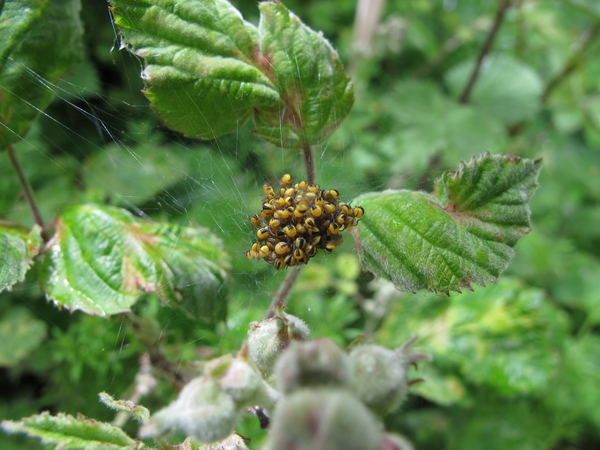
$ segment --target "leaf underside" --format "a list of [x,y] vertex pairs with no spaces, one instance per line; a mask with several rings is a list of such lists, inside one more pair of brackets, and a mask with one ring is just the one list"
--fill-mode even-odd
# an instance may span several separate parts
[[127,412],[142,424],[146,424],[148,422],[150,414],[147,408],[143,407],[144,406],[134,404],[132,401],[126,400],[116,400],[111,396],[104,392],[99,394],[100,401],[108,407],[114,410],[119,411]]
[[531,228],[528,202],[537,187],[537,177],[541,168],[541,161],[485,154],[480,157],[473,157],[469,163],[462,163],[458,172],[448,172],[436,181],[433,194],[408,191],[391,191],[365,194],[354,201],[366,210],[359,226],[359,255],[366,268],[376,274],[392,281],[398,289],[414,292],[421,290],[447,293],[452,290],[472,289],[472,283],[482,284],[495,283],[514,255],[513,247]]

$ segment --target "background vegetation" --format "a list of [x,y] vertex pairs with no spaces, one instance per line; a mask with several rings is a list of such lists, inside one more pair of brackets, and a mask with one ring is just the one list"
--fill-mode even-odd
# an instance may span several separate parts
[[[600,143],[600,4],[594,0],[512,1],[476,0],[388,0],[371,28],[367,20],[355,20],[355,0],[289,1],[285,4],[314,29],[321,30],[339,50],[355,80],[357,96],[353,112],[327,146],[318,150],[317,172],[321,185],[338,189],[347,200],[363,192],[388,188],[429,189],[435,177],[483,150],[545,160],[540,187],[531,204],[535,230],[516,247],[517,257],[497,285],[450,297],[404,294],[360,271],[350,241],[332,255],[311,261],[292,294],[289,310],[309,322],[315,336],[329,336],[344,346],[360,333],[385,346],[398,346],[412,334],[420,335],[419,348],[432,352],[435,361],[421,365],[413,377],[425,378],[402,411],[387,418],[387,428],[403,433],[420,449],[583,449],[600,447]],[[260,205],[261,186],[289,171],[299,180],[303,172],[301,155],[266,144],[249,134],[250,126],[220,140],[198,143],[162,127],[141,93],[140,60],[116,48],[118,42],[105,2],[83,0],[86,58],[75,74],[52,87],[58,97],[16,148],[46,220],[69,205],[86,201],[119,205],[150,219],[207,226],[222,238],[233,262],[227,322],[211,326],[188,318],[182,310],[163,307],[153,294],[137,303],[132,312],[107,319],[59,310],[46,302],[35,283],[28,279],[0,297],[0,419],[17,419],[43,410],[60,411],[111,421],[115,415],[97,402],[97,392],[106,391],[121,399],[131,395],[142,354],[150,354],[158,386],[141,401],[153,411],[170,401],[196,361],[239,349],[250,321],[261,319],[284,274],[243,257],[253,237],[248,218]],[[0,217],[33,224],[14,171],[5,159],[0,166]],[[468,100],[463,96],[468,77],[495,23],[499,28]],[[3,449],[33,448],[38,443],[2,433],[0,443]],[[240,432],[254,439],[251,447],[258,448],[261,434],[256,419],[249,417]],[[259,18],[254,0],[233,2],[249,21]],[[135,435],[135,423],[125,427]]]

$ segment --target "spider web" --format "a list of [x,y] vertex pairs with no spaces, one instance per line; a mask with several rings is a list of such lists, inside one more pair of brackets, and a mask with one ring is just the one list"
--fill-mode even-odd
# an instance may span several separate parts
[[[54,84],[31,68],[27,74],[55,95],[55,99],[15,147],[32,185],[44,219],[49,222],[56,212],[72,204],[91,202],[122,207],[149,221],[169,221],[185,226],[207,227],[221,239],[232,258],[231,295],[227,322],[211,330],[197,329],[198,323],[188,319],[183,312],[145,298],[134,307],[133,317],[140,318],[156,315],[161,328],[155,331],[150,343],[156,348],[179,349],[181,356],[175,358],[176,373],[190,361],[238,349],[251,320],[260,320],[285,274],[261,262],[247,261],[244,255],[255,238],[248,219],[261,208],[263,182],[275,185],[282,174],[291,173],[297,182],[305,178],[301,151],[282,149],[259,140],[251,133],[252,123],[239,127],[237,132],[212,141],[202,142],[187,138],[164,127],[141,92],[143,62],[126,50],[117,48],[118,35],[104,7],[85,5],[87,58],[74,74]],[[32,276],[6,295],[11,301],[24,303],[37,317],[48,323],[51,337],[42,348],[55,355],[48,365],[58,372],[55,382],[45,380],[38,405],[55,407],[73,414],[79,411],[102,419],[109,415],[102,406],[93,406],[95,401],[87,390],[79,401],[73,401],[77,384],[83,382],[91,371],[96,373],[95,385],[119,397],[129,393],[122,388],[133,382],[140,350],[132,344],[132,327],[136,318],[116,316],[107,321],[77,313],[67,318],[68,313],[46,304]],[[352,131],[340,130],[329,143],[314,149],[317,178],[322,187],[340,190],[343,200],[349,201],[365,189],[364,183],[355,182],[355,174],[362,169],[350,160],[346,150],[353,139]],[[0,168],[0,217],[17,220],[29,226],[34,224],[26,201],[18,195],[20,187],[11,167],[4,163]],[[321,306],[309,302],[296,312],[310,323],[321,321],[317,316],[326,313]],[[335,255],[317,262],[315,272],[339,263]],[[342,314],[348,309],[338,299],[331,304]],[[348,239],[339,253],[352,253],[352,240]],[[371,188],[384,188],[377,180],[371,180]],[[181,335],[188,339],[174,345]],[[107,352],[110,364],[103,366]],[[8,412],[0,418],[13,418]],[[69,400],[61,403],[60,394]]]

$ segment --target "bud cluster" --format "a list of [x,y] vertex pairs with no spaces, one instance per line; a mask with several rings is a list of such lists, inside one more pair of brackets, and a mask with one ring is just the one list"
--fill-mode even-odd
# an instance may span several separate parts
[[251,217],[251,224],[259,230],[256,232],[257,240],[246,254],[248,258],[262,258],[279,270],[292,266],[305,264],[321,249],[330,253],[344,241],[339,232],[356,225],[364,213],[363,207],[351,207],[348,203],[338,202],[340,194],[338,190],[322,190],[319,185],[309,185],[305,180],[291,186],[292,176],[286,173],[279,182],[280,187],[277,193],[268,183],[263,186],[264,196],[261,213]]

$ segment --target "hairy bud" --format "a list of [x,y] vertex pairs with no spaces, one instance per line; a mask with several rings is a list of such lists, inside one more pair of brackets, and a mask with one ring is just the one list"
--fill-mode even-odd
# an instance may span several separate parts
[[149,423],[140,430],[139,437],[143,439],[160,436],[170,431],[181,430],[188,436],[199,441],[209,443],[223,439],[232,434],[238,421],[240,415],[231,396],[224,392],[215,380],[200,377],[193,380],[184,387],[175,401],[152,416]]
[[302,341],[307,340],[310,336],[310,331],[306,323],[297,317],[286,313],[281,308],[277,308],[275,317],[260,322],[251,322],[248,334],[248,350],[250,358],[266,379],[272,375],[276,360],[289,345],[293,341]]
[[364,345],[356,347],[350,354],[354,369],[351,391],[373,411],[378,414],[383,415],[397,408],[404,400],[408,392],[408,385],[407,372],[411,364],[430,358],[428,354],[416,352],[412,352],[409,348],[417,338],[413,338],[394,351],[380,346],[372,345]]
[[272,421],[271,430],[269,440],[263,450],[375,450],[379,448],[379,431],[377,422],[367,408],[350,393],[343,389],[338,389],[316,388],[318,389],[301,389],[288,396],[282,398],[277,405]]
[[397,434],[385,433],[381,436],[380,441],[379,450],[414,450],[414,448],[410,442],[405,438]]
[[[243,439],[237,434],[233,434],[227,438],[218,442],[208,445],[200,447],[198,450],[248,450],[248,449]],[[190,450],[193,448],[190,445]]]
[[244,408],[258,404],[267,407],[274,406],[276,394],[262,379],[258,373],[245,360],[226,355],[206,363],[203,376],[193,380],[184,387],[176,400],[167,407],[154,414],[149,423],[140,430],[140,438],[146,438],[160,436],[170,431],[181,430],[194,439],[208,443],[221,440],[232,434]]
[[319,339],[314,341],[299,343],[292,343],[286,352],[279,358],[275,370],[275,379],[279,390],[285,394],[304,387],[319,386],[327,386],[344,387],[349,384],[352,371],[350,360],[343,350],[332,341],[328,339]]
[[210,361],[206,364],[204,377],[209,377],[215,380],[223,391],[231,396],[237,408],[241,408],[258,404],[262,404],[265,386],[263,381],[259,374],[244,360],[235,358],[230,355],[226,355]]

